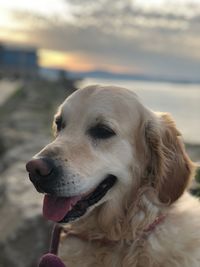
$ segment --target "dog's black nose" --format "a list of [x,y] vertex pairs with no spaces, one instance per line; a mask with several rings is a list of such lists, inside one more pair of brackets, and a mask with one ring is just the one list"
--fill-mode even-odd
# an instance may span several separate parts
[[55,172],[56,168],[54,164],[53,160],[46,158],[37,158],[29,161],[26,165],[26,169],[29,173],[29,177],[31,181],[39,192],[45,192],[45,189],[47,182],[51,182],[52,178],[56,177],[55,176]]
[[48,176],[51,172],[53,168],[53,167],[50,161],[48,160],[42,159],[44,158],[41,158],[37,159],[33,159],[29,161],[26,165],[26,168],[27,170],[31,175],[41,177],[41,178],[44,177]]

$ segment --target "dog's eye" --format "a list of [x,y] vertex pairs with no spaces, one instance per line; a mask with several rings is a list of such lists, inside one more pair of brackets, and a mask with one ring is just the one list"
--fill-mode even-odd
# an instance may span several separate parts
[[110,138],[115,135],[117,134],[111,129],[111,128],[106,125],[102,124],[98,124],[89,129],[88,134],[89,132],[89,135],[96,139],[106,139]]
[[57,126],[57,131],[61,131],[61,128],[62,130],[65,126],[65,124],[63,122],[62,117],[57,117],[55,120],[56,128]]

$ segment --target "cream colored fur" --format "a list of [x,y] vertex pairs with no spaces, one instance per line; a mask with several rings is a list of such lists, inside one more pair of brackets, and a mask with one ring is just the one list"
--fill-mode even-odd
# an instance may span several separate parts
[[[85,241],[77,237],[62,237],[59,254],[68,267],[179,267],[200,267],[200,205],[198,200],[189,195],[186,191],[194,167],[186,154],[182,143],[180,134],[176,128],[174,123],[168,114],[155,113],[143,106],[138,98],[133,92],[126,89],[115,87],[109,87],[91,86],[76,92],[62,104],[56,116],[63,116],[66,126],[61,132],[56,134],[57,138],[37,155],[42,156],[50,156],[60,164],[65,171],[63,182],[68,179],[68,187],[64,185],[62,195],[86,194],[95,188],[106,174],[114,174],[119,180],[102,200],[89,210],[86,215],[65,227],[72,229],[78,233],[86,235],[89,240]],[[117,135],[109,139],[95,142],[90,140],[86,133],[88,127],[98,120],[102,120],[114,129]],[[143,231],[159,216],[165,214],[165,218],[146,238],[142,238]],[[77,187],[72,187],[71,182],[77,183]],[[107,243],[101,242],[106,239]]]

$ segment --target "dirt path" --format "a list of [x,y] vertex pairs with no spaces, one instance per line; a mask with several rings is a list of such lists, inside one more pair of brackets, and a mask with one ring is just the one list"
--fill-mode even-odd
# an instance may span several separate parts
[[15,93],[13,92],[22,85],[22,82],[20,81],[13,81],[5,80],[1,80],[0,83],[0,105],[2,105],[9,97],[12,93]]

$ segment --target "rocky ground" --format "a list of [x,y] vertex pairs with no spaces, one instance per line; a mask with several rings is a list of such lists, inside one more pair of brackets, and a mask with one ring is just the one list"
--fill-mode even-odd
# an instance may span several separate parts
[[16,89],[17,88],[18,88],[22,85],[22,81],[18,80],[19,81],[13,81],[6,79],[1,79],[0,82],[0,105],[2,105],[10,96],[11,95],[13,94]]
[[[37,81],[25,84],[15,91],[13,95],[0,106],[0,203],[0,267],[36,267],[38,258],[48,250],[51,226],[48,222],[44,220],[41,214],[42,206],[42,196],[36,192],[29,180],[25,168],[25,163],[37,152],[52,139],[51,134],[51,126],[52,117],[56,110],[56,108],[69,94],[75,90],[74,83],[70,80],[63,82],[56,82],[52,83],[45,81]],[[187,145],[187,149],[193,160],[200,161],[200,146],[192,145]]]
[[41,215],[42,205],[42,196],[35,191],[28,178],[25,168],[25,163],[38,151],[51,140],[51,121],[57,107],[71,92],[75,90],[74,83],[66,80],[64,84],[59,82],[52,83],[44,81],[37,81],[28,83],[16,90],[12,96],[0,106],[0,202],[0,267],[37,267],[37,260],[42,254],[48,250],[51,227],[50,223],[46,222]]

